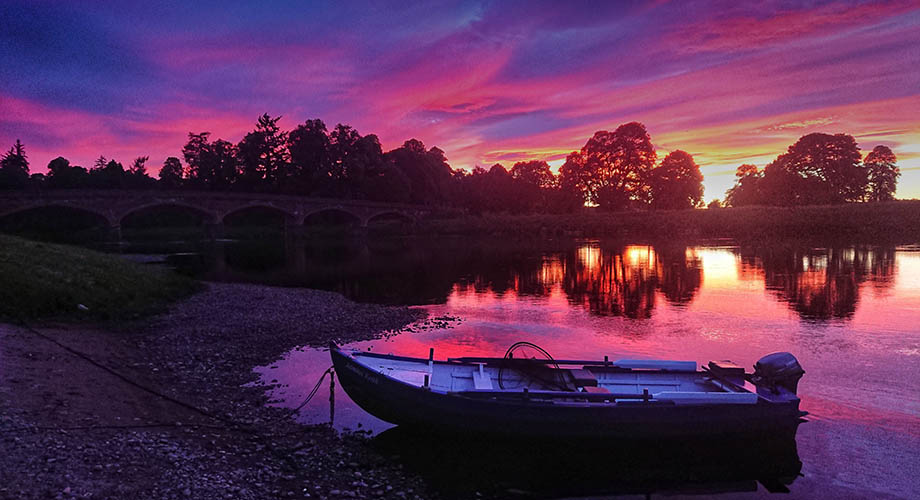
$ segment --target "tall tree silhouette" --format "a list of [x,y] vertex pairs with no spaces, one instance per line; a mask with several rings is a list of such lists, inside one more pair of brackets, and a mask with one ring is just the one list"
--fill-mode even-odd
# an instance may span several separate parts
[[137,157],[132,163],[131,167],[129,167],[129,173],[140,176],[147,176],[146,163],[149,159],[149,156],[143,156],[141,157]]
[[330,177],[332,181],[328,195],[339,197],[352,197],[352,189],[348,184],[348,180],[358,180],[361,176],[357,170],[358,166],[353,157],[357,155],[358,143],[361,138],[359,132],[349,125],[337,124],[330,134],[330,148],[331,168]]
[[264,113],[257,121],[256,129],[246,135],[238,145],[238,157],[241,168],[239,183],[244,189],[266,191],[279,190],[282,180],[287,176],[286,172],[289,159],[287,144],[287,133],[282,131],[277,124],[281,117],[272,117]]
[[510,171],[511,176],[516,180],[540,188],[553,188],[556,184],[556,178],[552,172],[548,163],[544,161],[531,160],[515,163]]
[[329,185],[332,175],[330,140],[326,126],[322,120],[314,119],[297,126],[288,136],[288,146],[291,163],[289,174],[290,191],[302,194],[321,193],[331,190]]
[[158,175],[160,186],[165,189],[178,189],[183,185],[184,177],[184,169],[179,158],[173,157],[168,157],[165,161]]
[[149,156],[136,157],[126,173],[125,185],[130,188],[137,189],[144,189],[154,187],[157,182],[147,174],[146,163],[149,159]]
[[868,180],[865,168],[861,164],[861,156],[855,140],[852,136],[845,134],[834,134],[812,133],[802,137],[764,170],[766,194],[769,200],[776,204],[805,204],[838,203],[861,200],[865,195]]
[[565,162],[560,168],[559,175],[559,183],[561,188],[569,192],[576,193],[581,197],[583,203],[594,203],[594,194],[600,186],[598,177],[589,173],[586,167],[585,156],[579,151],[574,151],[567,155]]
[[210,132],[203,132],[196,134],[190,132],[188,135],[188,141],[182,150],[183,156],[188,166],[188,175],[189,183],[200,189],[211,184],[211,174],[213,170],[211,158],[210,143]]
[[743,164],[737,168],[735,175],[735,183],[733,187],[726,191],[725,205],[735,207],[763,204],[764,202],[762,191],[763,172],[758,170],[757,166],[750,164]]
[[87,170],[80,166],[71,166],[70,161],[63,157],[57,157],[48,163],[48,175],[46,176],[45,187],[52,189],[66,189],[83,188],[89,186],[89,174]]
[[488,180],[487,171],[480,166],[477,166],[469,173],[459,169],[454,172],[452,181],[455,186],[454,194],[459,205],[468,209],[473,213],[478,214],[487,210],[486,206],[490,200],[487,192]]
[[894,193],[896,189],[897,179],[900,175],[899,169],[896,163],[897,160],[895,155],[888,146],[880,145],[874,148],[866,157],[864,163],[867,170],[868,178],[868,192],[867,197],[869,201],[888,201],[894,199]]
[[358,198],[366,199],[374,193],[373,180],[380,174],[385,174],[387,170],[384,166],[383,152],[378,137],[373,133],[359,138],[353,146],[353,150],[346,164],[346,178],[353,187],[353,195]]
[[511,196],[518,202],[518,211],[525,212],[547,211],[549,208],[550,194],[556,187],[556,178],[545,161],[532,160],[524,162],[518,162],[511,168],[510,173],[513,180],[513,184]]
[[606,209],[621,209],[632,203],[647,203],[649,193],[646,178],[655,163],[657,156],[645,126],[637,121],[618,126],[614,132],[598,131],[578,153],[570,154],[560,171],[561,175],[568,178],[563,184],[574,186],[584,194],[585,200]]
[[0,159],[0,189],[21,189],[26,187],[29,182],[29,164],[24,146],[18,138],[13,146]]
[[238,151],[235,145],[222,139],[218,139],[211,144],[211,172],[212,184],[216,190],[226,190],[236,183],[239,176],[239,172]]
[[409,139],[401,147],[386,153],[386,158],[405,175],[410,184],[411,190],[410,199],[413,203],[432,204],[437,204],[449,196],[449,184],[452,179],[452,171],[442,150],[434,147],[427,150],[424,144],[416,139]]
[[89,171],[89,185],[95,188],[108,189],[122,189],[127,187],[126,180],[126,172],[122,164],[113,159],[108,161],[102,154],[94,163],[94,167]]
[[94,162],[93,166],[90,171],[96,171],[104,169],[107,163],[108,163],[108,159],[104,155],[100,155]]
[[497,212],[502,211],[517,213],[524,211],[525,207],[522,206],[521,201],[516,195],[514,179],[508,170],[501,164],[495,164],[488,170],[487,177],[488,182],[486,194],[488,201],[487,207],[491,211]]
[[701,205],[703,194],[703,177],[698,166],[694,161],[691,155],[681,150],[676,150],[665,157],[660,166],[652,170],[647,177],[651,196],[652,206],[661,209],[684,209],[696,207]]
[[187,179],[189,185],[197,189],[222,190],[228,190],[238,179],[238,153],[236,147],[230,142],[220,139],[213,142],[209,142],[210,132],[203,132],[198,134],[189,133],[189,139],[182,151],[188,167]]
[[355,145],[355,153],[349,162],[355,166],[348,170],[356,173],[360,172],[360,178],[356,179],[348,178],[349,183],[355,188],[356,194],[362,198],[376,201],[405,202],[410,201],[412,187],[407,175],[384,155],[378,138],[374,133],[360,138]]

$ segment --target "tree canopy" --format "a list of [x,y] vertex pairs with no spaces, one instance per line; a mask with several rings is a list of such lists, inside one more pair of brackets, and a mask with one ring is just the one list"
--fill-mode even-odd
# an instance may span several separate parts
[[29,182],[29,165],[24,145],[17,139],[14,145],[4,154],[0,158],[0,189],[21,189],[26,187]]
[[[287,147],[288,134],[280,129],[278,122],[281,117],[272,117],[266,113],[258,118],[255,130],[247,134],[237,146],[237,158],[239,162],[239,183],[249,190],[268,191],[278,188],[282,183],[289,159],[289,155]],[[228,147],[225,154],[231,154]]]
[[385,158],[408,179],[410,196],[408,201],[413,203],[430,204],[437,204],[448,198],[449,183],[452,178],[452,170],[443,151],[435,147],[426,150],[425,144],[416,139],[409,139],[401,147],[387,153]]
[[868,183],[868,188],[867,199],[870,201],[888,201],[894,199],[894,194],[896,189],[897,179],[901,174],[896,162],[897,160],[895,155],[888,146],[880,145],[874,148],[866,157],[864,163],[867,169]]
[[788,149],[787,153],[781,155],[766,168],[780,170],[790,175],[781,178],[786,182],[768,185],[772,189],[785,191],[784,195],[790,197],[793,204],[822,203],[837,203],[860,200],[864,194],[867,181],[866,171],[861,164],[861,156],[855,140],[852,136],[845,134],[834,134],[813,133],[802,137]]
[[[213,140],[210,132],[190,132],[179,157],[167,157],[155,179],[148,174],[149,156],[137,156],[126,169],[119,161],[100,155],[89,170],[58,156],[48,164],[48,173],[29,176],[29,165],[23,144],[18,140],[0,159],[0,189],[66,189],[70,188],[173,189],[285,193],[299,195],[407,203],[464,209],[470,212],[570,213],[592,205],[604,210],[641,209],[689,209],[703,206],[703,174],[690,153],[675,149],[660,161],[646,127],[637,121],[619,125],[613,132],[602,130],[593,134],[582,148],[567,155],[557,174],[545,160],[522,160],[508,168],[501,164],[467,170],[451,168],[444,151],[411,138],[395,149],[385,152],[376,134],[363,135],[350,125],[338,124],[330,130],[321,119],[308,119],[290,131],[282,130],[279,117],[264,114],[258,117],[253,130],[236,143],[222,139]],[[813,133],[799,139],[763,169],[747,163],[738,167],[734,186],[726,192],[724,206],[767,205],[789,205],[891,200],[894,195],[899,172],[894,153],[886,146],[877,146],[862,160],[855,140],[851,135]],[[717,202],[710,203],[711,208],[723,205]]]
[[654,167],[657,157],[649,135],[644,125],[636,121],[619,126],[614,132],[602,131],[596,132],[579,151],[571,153],[559,173],[566,179],[563,183],[581,192],[586,202],[611,210],[626,208],[631,204],[641,204],[649,202],[649,187],[646,181],[649,171]]
[[727,191],[726,204],[733,206],[756,205],[780,205],[831,204],[871,200],[880,201],[892,199],[899,173],[894,155],[887,146],[877,146],[863,161],[855,140],[852,136],[840,133],[834,134],[812,133],[802,137],[761,171],[752,165],[743,165],[738,168],[735,185]]
[[659,166],[650,171],[648,176],[651,204],[653,208],[664,209],[687,209],[701,206],[703,195],[703,175],[691,155],[681,150],[676,150],[665,157]]
[[728,190],[726,194],[725,203],[730,206],[744,206],[761,204],[763,199],[762,188],[763,172],[759,171],[755,165],[749,164],[743,164],[737,168],[735,175],[736,181],[734,186]]
[[167,189],[178,189],[182,184],[185,173],[184,169],[179,158],[173,157],[168,157],[161,168],[158,176],[160,185]]

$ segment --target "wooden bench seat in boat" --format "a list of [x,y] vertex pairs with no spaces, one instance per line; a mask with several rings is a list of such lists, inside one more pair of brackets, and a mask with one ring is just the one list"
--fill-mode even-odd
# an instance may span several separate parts
[[570,369],[566,370],[571,378],[575,387],[585,387],[592,386],[596,387],[598,383],[597,377],[590,371],[582,368],[583,369]]
[[485,372],[484,367],[484,363],[478,363],[478,370],[474,370],[472,377],[475,390],[492,390],[493,388],[491,378],[489,374]]

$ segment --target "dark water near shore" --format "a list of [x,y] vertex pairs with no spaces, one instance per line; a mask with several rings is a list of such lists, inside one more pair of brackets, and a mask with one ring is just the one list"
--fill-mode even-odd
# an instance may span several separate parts
[[[463,355],[502,355],[509,345],[522,339],[536,343],[560,358],[645,357],[694,360],[729,359],[749,368],[762,355],[778,350],[793,351],[807,372],[799,388],[803,409],[812,413],[792,443],[792,456],[801,462],[801,474],[789,487],[793,497],[908,498],[920,496],[920,271],[920,249],[911,246],[889,247],[858,246],[810,247],[780,243],[751,247],[726,244],[694,245],[587,240],[537,243],[396,240],[381,242],[295,243],[230,243],[211,245],[202,252],[170,257],[172,264],[204,278],[331,289],[358,301],[422,305],[432,317],[446,318],[448,324],[414,328],[386,340],[357,343],[354,347],[425,357],[432,346],[438,358]],[[327,352],[309,349],[293,351],[272,366],[260,368],[264,380],[287,384],[272,393],[281,405],[296,406],[330,363]],[[337,387],[333,425],[340,429],[362,429],[377,433],[392,427],[362,412]],[[678,465],[639,489],[609,485],[612,492],[685,491],[680,485],[712,486],[701,474],[671,483],[686,467]],[[304,423],[330,422],[329,392],[326,388],[299,414]],[[725,496],[746,498],[769,495],[768,481],[732,489],[722,484]],[[583,494],[541,486],[548,495]],[[391,443],[393,431],[386,431],[377,440]],[[682,457],[680,450],[664,450],[659,453]],[[727,480],[735,470],[720,470]]]

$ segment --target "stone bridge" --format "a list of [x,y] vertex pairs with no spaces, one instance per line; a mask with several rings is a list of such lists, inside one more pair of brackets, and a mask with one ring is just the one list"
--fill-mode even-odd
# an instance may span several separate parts
[[222,192],[114,190],[45,190],[40,192],[28,191],[18,191],[0,192],[0,218],[22,211],[44,207],[64,207],[94,214],[106,220],[110,228],[118,230],[126,217],[142,210],[157,207],[183,207],[202,215],[207,226],[222,227],[227,216],[248,209],[256,207],[273,210],[283,215],[286,227],[302,226],[308,216],[323,212],[334,212],[343,213],[352,218],[357,226],[365,227],[376,218],[384,216],[398,216],[414,222],[428,213],[428,209],[422,206],[355,200],[331,199],[272,194]]

